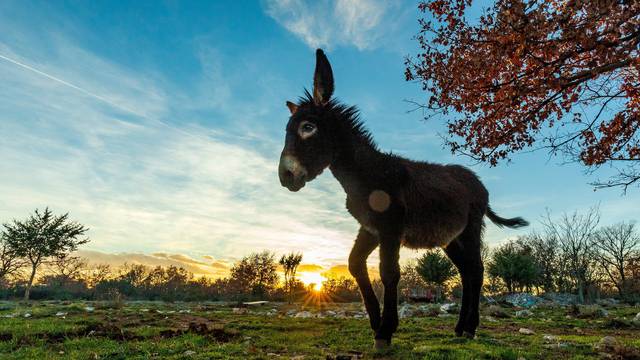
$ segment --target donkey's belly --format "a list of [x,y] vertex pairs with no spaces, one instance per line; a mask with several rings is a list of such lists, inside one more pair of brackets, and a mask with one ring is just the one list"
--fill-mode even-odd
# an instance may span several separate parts
[[440,228],[432,229],[416,227],[407,227],[401,239],[401,244],[407,248],[418,249],[426,248],[445,247],[453,240],[461,234],[465,227],[455,228]]

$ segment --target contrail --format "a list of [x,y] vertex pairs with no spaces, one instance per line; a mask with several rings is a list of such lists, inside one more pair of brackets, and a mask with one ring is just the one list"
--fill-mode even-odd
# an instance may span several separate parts
[[209,137],[194,134],[165,122],[157,119],[147,117],[133,110],[116,103],[115,103],[109,99],[99,95],[59,78],[39,70],[28,65],[0,54],[0,58],[29,71],[36,73],[49,79],[74,89],[84,94],[94,98],[116,108],[143,118],[154,121],[160,124],[190,137],[208,142],[212,139],[207,138]]
[[104,97],[89,91],[85,89],[49,74],[32,67],[28,65],[0,54],[0,58],[28,70],[64,85],[70,87],[87,95],[101,101],[106,103],[114,107],[133,114],[135,115],[142,116],[139,113],[114,102]]

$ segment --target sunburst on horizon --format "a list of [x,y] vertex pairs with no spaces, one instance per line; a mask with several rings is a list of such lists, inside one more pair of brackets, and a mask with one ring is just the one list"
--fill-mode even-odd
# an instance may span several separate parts
[[313,285],[313,290],[317,292],[321,292],[323,282],[327,280],[327,278],[317,272],[300,272],[297,277],[305,286]]

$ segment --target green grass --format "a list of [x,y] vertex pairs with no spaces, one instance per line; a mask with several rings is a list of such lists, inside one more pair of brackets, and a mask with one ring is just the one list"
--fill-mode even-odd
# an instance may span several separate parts
[[[317,359],[332,358],[339,354],[368,359],[559,359],[569,358],[586,359],[602,357],[594,346],[603,336],[614,336],[621,344],[619,348],[632,353],[640,346],[640,326],[629,321],[640,309],[629,307],[609,308],[609,317],[600,319],[566,318],[568,309],[536,309],[532,318],[525,319],[509,318],[491,322],[483,319],[477,338],[472,340],[453,337],[453,329],[456,317],[418,317],[402,319],[391,348],[381,352],[373,350],[373,337],[366,319],[311,318],[299,319],[285,316],[287,306],[279,307],[279,315],[267,316],[265,312],[273,307],[251,309],[250,314],[234,315],[230,307],[214,303],[172,304],[157,302],[127,302],[120,308],[104,303],[38,302],[27,306],[9,302],[0,303],[0,359],[143,359],[156,358],[179,359],[288,359],[292,358]],[[535,335],[522,335],[517,331],[523,327],[534,330]],[[333,306],[359,310],[360,304],[335,305]],[[550,343],[543,338],[546,333],[558,338]],[[84,310],[87,304],[96,308],[91,312]],[[55,314],[59,312],[67,313],[65,319]],[[18,314],[14,317],[4,317],[9,314]]]

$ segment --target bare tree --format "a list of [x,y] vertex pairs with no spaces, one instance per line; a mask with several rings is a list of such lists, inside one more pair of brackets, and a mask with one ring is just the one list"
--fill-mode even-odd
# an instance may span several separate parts
[[90,287],[95,288],[96,284],[105,281],[114,276],[110,264],[97,264],[92,266],[87,275],[87,282]]
[[60,256],[55,257],[51,260],[49,268],[52,274],[62,279],[67,280],[76,279],[81,277],[81,273],[86,269],[87,263],[84,259],[76,256],[72,256],[69,254],[63,254]]
[[0,281],[5,281],[9,276],[16,275],[22,267],[26,264],[24,260],[17,255],[7,244],[4,240],[4,234],[0,234]]
[[636,257],[640,247],[640,237],[635,230],[635,224],[622,222],[614,225],[604,227],[595,233],[594,242],[595,247],[599,250],[596,254],[596,258],[604,272],[617,289],[621,297],[625,295],[626,277],[626,271],[631,261]]
[[593,207],[583,214],[575,212],[571,215],[564,213],[559,220],[554,222],[549,211],[546,218],[542,223],[546,230],[548,237],[557,239],[560,251],[561,262],[566,268],[566,275],[571,282],[575,289],[581,302],[584,302],[587,287],[592,284],[596,276],[596,268],[595,253],[592,244],[600,218],[598,207]]
[[551,236],[546,236],[536,233],[532,233],[521,237],[517,241],[523,246],[528,246],[531,250],[530,255],[534,258],[538,271],[539,275],[535,285],[547,292],[555,291],[558,278],[560,274],[559,267],[559,253],[557,237]]

